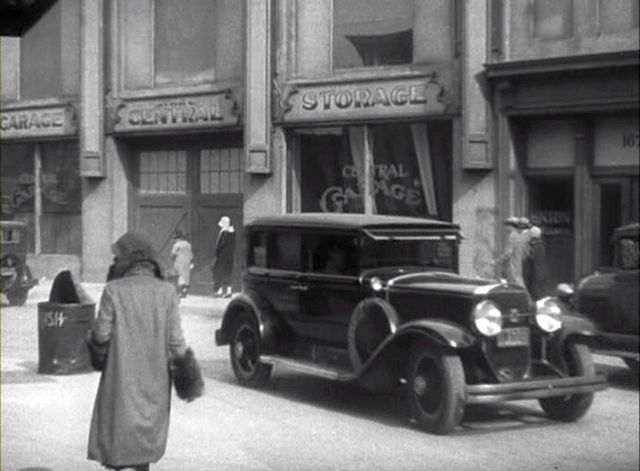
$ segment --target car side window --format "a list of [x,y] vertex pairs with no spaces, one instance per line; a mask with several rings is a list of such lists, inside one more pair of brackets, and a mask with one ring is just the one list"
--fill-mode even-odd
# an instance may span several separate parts
[[314,273],[341,275],[351,276],[357,274],[357,247],[355,237],[351,236],[342,236],[315,234],[308,234],[305,238],[305,251],[307,263],[307,271]]
[[249,267],[267,268],[267,233],[263,232],[259,232],[255,231],[250,236],[250,249],[248,253],[249,257],[248,264]]
[[274,232],[271,236],[271,240],[268,247],[269,268],[273,268],[294,271],[300,271],[302,267],[301,260],[301,238],[299,233],[287,232]]

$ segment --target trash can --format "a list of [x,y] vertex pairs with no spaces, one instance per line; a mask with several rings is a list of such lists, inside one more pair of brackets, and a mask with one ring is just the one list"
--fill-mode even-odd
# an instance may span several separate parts
[[38,373],[45,374],[71,374],[92,371],[86,340],[95,316],[95,303],[81,302],[69,271],[59,273],[52,286],[49,302],[38,303],[38,342],[39,354]]

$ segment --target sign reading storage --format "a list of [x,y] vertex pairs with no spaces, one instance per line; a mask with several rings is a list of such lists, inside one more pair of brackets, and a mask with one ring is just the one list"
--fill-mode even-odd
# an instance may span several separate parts
[[345,83],[317,84],[296,83],[287,85],[285,89],[282,119],[287,122],[314,121],[333,121],[345,119],[364,119],[432,115],[444,114],[447,110],[448,104],[444,97],[443,88],[433,75],[423,77],[402,79],[349,82]]

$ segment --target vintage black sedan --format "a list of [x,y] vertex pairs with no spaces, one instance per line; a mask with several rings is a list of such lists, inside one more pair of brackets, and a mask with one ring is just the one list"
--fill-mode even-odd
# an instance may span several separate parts
[[595,273],[581,280],[575,294],[575,308],[593,320],[602,332],[596,339],[593,346],[598,353],[621,357],[637,376],[640,357],[639,308],[640,286],[639,247],[640,223],[633,223],[616,229],[611,239],[614,254],[611,266],[601,268]]
[[596,373],[587,341],[597,333],[592,323],[580,315],[567,313],[554,298],[544,298],[534,304],[524,288],[493,280],[461,277],[458,273],[460,226],[448,222],[395,216],[303,213],[258,218],[246,226],[246,269],[243,292],[229,303],[216,336],[216,345],[229,345],[231,365],[238,381],[245,386],[260,387],[269,379],[273,365],[340,381],[353,381],[373,390],[404,385],[414,422],[427,432],[445,435],[460,423],[466,404],[516,400],[535,398],[551,418],[572,422],[583,416],[592,404],[594,392],[605,388],[605,379]]

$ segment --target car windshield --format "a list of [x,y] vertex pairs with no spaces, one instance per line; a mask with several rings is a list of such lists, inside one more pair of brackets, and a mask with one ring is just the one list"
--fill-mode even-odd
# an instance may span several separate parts
[[428,267],[453,271],[457,271],[457,240],[435,237],[437,238],[400,240],[394,239],[365,239],[362,268],[379,268],[393,266],[413,266]]

